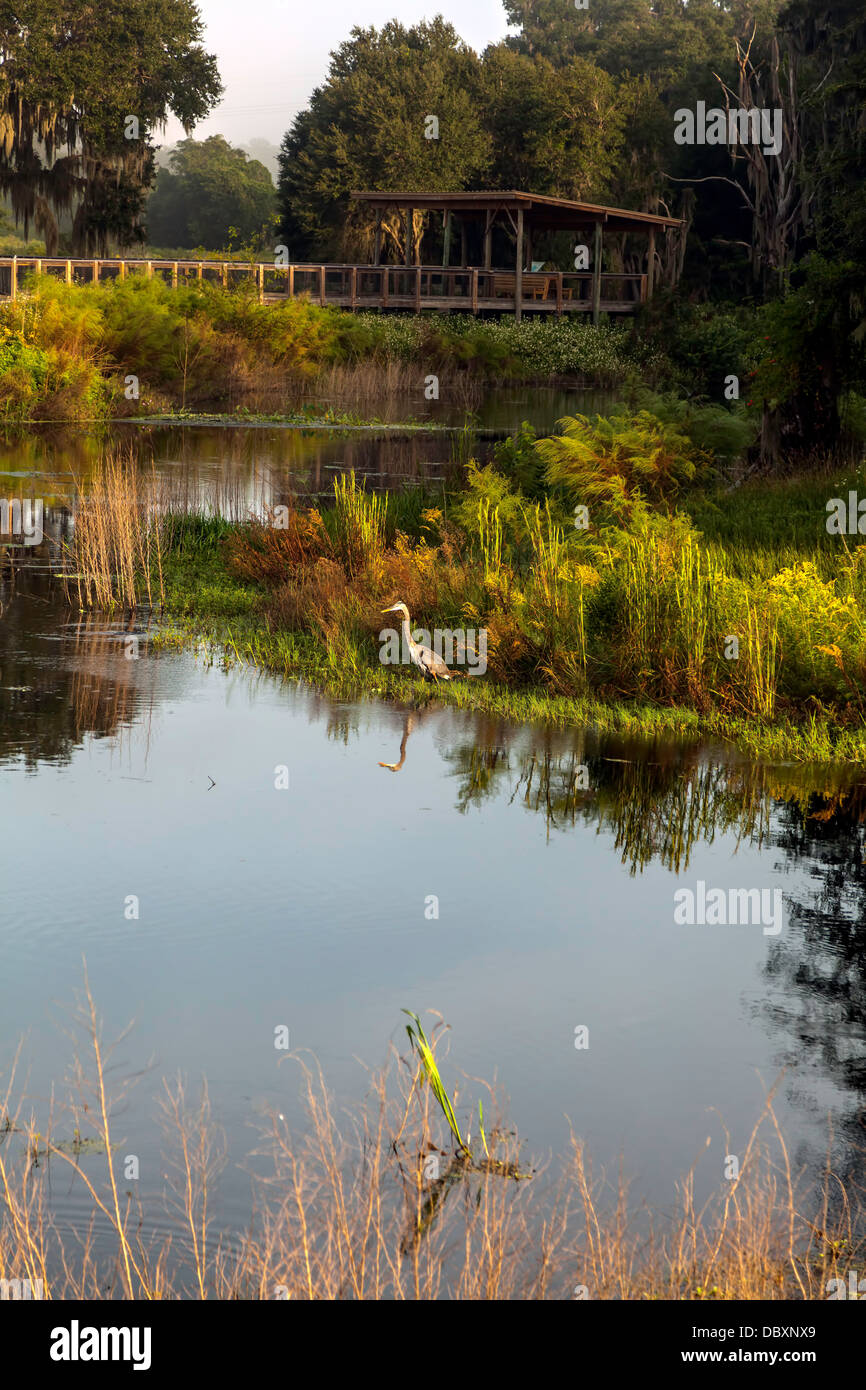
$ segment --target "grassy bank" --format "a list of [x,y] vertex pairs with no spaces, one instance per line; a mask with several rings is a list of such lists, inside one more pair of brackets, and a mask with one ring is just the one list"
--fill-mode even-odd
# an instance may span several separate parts
[[0,306],[0,417],[21,421],[107,418],[218,404],[229,411],[243,405],[266,412],[296,412],[310,393],[367,413],[371,402],[423,391],[428,376],[437,376],[439,397],[472,409],[485,386],[496,382],[574,379],[602,387],[618,386],[633,378],[652,382],[664,367],[664,354],[623,325],[594,327],[584,320],[480,320],[470,316],[349,314],[298,298],[279,305],[260,304],[254,293],[192,282],[173,290],[163,279],[137,276],[91,285],[66,285],[52,276],[31,276],[19,300]]
[[[125,519],[123,471],[116,462],[94,486],[104,503],[83,505],[76,532],[75,597],[85,605],[160,600],[172,620],[162,642],[204,637],[237,659],[344,694],[355,692],[409,702],[448,701],[458,707],[554,724],[589,724],[601,730],[723,739],[752,754],[809,761],[866,760],[866,575],[857,538],[827,533],[827,500],[864,484],[861,475],[722,487],[710,456],[683,432],[680,420],[641,412],[592,421],[575,418],[547,440],[535,440],[529,430],[497,447],[493,463],[465,465],[465,488],[433,497],[419,491],[379,498],[357,487],[353,476],[336,482],[334,504],[320,512],[282,508],[266,517],[235,524],[214,517],[172,516],[169,500],[129,491],[134,520]],[[456,681],[426,684],[412,665],[381,662],[384,610],[398,600],[407,604],[415,625],[454,636]]]

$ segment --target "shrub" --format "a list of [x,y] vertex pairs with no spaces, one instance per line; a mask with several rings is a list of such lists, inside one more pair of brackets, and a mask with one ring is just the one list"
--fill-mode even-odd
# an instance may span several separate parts
[[637,500],[645,498],[656,504],[669,504],[684,485],[708,465],[708,458],[682,431],[643,410],[634,415],[618,414],[608,418],[577,415],[559,420],[561,434],[537,441],[536,450],[546,465],[546,483],[563,494],[571,504],[598,505],[603,516],[624,519],[630,515]]

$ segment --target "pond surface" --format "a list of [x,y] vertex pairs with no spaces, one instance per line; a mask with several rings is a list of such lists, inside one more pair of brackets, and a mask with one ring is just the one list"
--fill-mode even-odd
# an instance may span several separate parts
[[[192,1094],[203,1077],[230,1147],[216,1206],[218,1226],[238,1231],[250,1215],[250,1183],[242,1165],[269,1109],[301,1125],[298,1073],[274,1047],[274,1028],[288,1027],[291,1047],[315,1055],[340,1102],[360,1101],[391,1040],[405,1045],[403,1009],[439,1011],[453,1029],[443,1077],[496,1080],[509,1097],[509,1114],[533,1155],[565,1152],[570,1124],[614,1179],[620,1154],[636,1196],[665,1211],[675,1205],[674,1183],[695,1163],[698,1199],[718,1187],[726,1152],[742,1153],[768,1089],[782,1074],[775,1105],[796,1169],[814,1174],[825,1157],[831,1119],[836,1169],[843,1177],[860,1163],[866,1067],[866,870],[863,863],[865,786],[843,770],[770,769],[735,761],[716,750],[594,739],[578,729],[555,733],[452,712],[333,702],[285,681],[152,647],[142,630],[138,660],[127,659],[127,626],[77,617],[60,603],[48,573],[33,569],[4,582],[0,645],[0,791],[6,888],[0,909],[0,1094],[22,1038],[19,1078],[41,1119],[72,1065],[69,1010],[86,971],[109,1039],[135,1021],[113,1060],[119,1076],[139,1076],[114,1122],[122,1153],[139,1155],[145,1208],[163,1187],[156,1105],[163,1077],[185,1076]],[[781,891],[785,917],[776,935],[762,925],[687,925],[676,922],[674,893],[709,888]],[[91,1204],[64,1172],[51,1189],[63,1220],[83,1222]],[[471,1079],[459,1087],[467,1102],[479,1092]]]
[[[609,409],[613,396],[597,391],[507,387],[490,393],[473,417],[447,402],[429,403],[413,397],[392,408],[399,418],[435,424],[437,429],[370,431],[318,427],[303,429],[273,425],[241,426],[154,424],[116,424],[108,439],[133,457],[141,468],[157,472],[175,506],[217,505],[225,515],[238,516],[296,498],[309,501],[331,500],[336,475],[352,470],[369,489],[380,490],[422,486],[439,490],[462,445],[459,435],[468,419],[479,433],[473,451],[476,457],[488,457],[495,441],[526,420],[540,433],[549,432],[564,414]],[[106,442],[85,428],[0,434],[0,496],[41,497],[46,507],[65,505],[87,483]]]

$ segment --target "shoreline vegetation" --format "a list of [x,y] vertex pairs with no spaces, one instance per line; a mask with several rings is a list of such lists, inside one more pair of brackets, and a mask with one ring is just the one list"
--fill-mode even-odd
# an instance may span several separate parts
[[651,385],[670,377],[671,369],[660,347],[627,325],[594,325],[579,317],[553,323],[474,318],[470,315],[394,315],[323,308],[300,296],[281,305],[262,304],[247,286],[230,289],[195,283],[173,289],[163,281],[136,275],[95,285],[68,285],[45,273],[28,276],[18,300],[0,305],[0,418],[8,423],[87,422],[218,409],[221,414],[258,414],[287,419],[310,413],[310,396],[329,401],[332,410],[366,421],[372,403],[384,406],[413,394],[423,400],[426,380],[435,376],[438,398],[471,412],[492,384],[570,382],[607,389],[641,381]]
[[[69,1090],[53,1098],[50,1113],[40,1114],[17,1086],[14,1065],[0,1100],[0,1278],[28,1283],[32,1297],[114,1299],[427,1299],[810,1300],[847,1288],[848,1271],[862,1259],[862,1194],[835,1171],[831,1154],[812,1182],[794,1170],[773,1106],[775,1086],[767,1091],[732,1181],[720,1173],[707,1198],[697,1198],[701,1156],[679,1180],[673,1210],[656,1213],[633,1201],[621,1165],[613,1178],[593,1166],[589,1151],[573,1129],[568,1154],[558,1162],[533,1158],[509,1121],[497,1092],[448,1065],[443,1079],[443,1021],[426,1033],[419,1017],[407,1009],[408,1056],[392,1041],[387,1064],[365,1081],[366,1101],[338,1112],[319,1068],[287,1053],[298,1073],[303,1122],[295,1133],[282,1113],[263,1116],[252,1178],[254,1214],[244,1232],[217,1230],[212,1215],[228,1151],[227,1137],[213,1117],[206,1082],[196,1098],[188,1097],[181,1081],[164,1082],[154,1139],[165,1184],[161,1197],[132,1198],[113,1117],[128,1100],[135,1078],[120,1079],[87,983],[75,1019],[78,1038]],[[51,1211],[52,1176],[74,1181],[103,1236],[69,1242]],[[733,1138],[721,1124],[717,1139],[730,1154]]]
[[[157,482],[120,451],[108,451],[78,505],[65,582],[70,599],[84,609],[147,608],[160,616],[153,640],[162,645],[203,642],[210,651],[340,695],[377,696],[409,706],[437,701],[514,720],[590,727],[601,732],[723,741],[749,756],[807,762],[866,761],[866,580],[861,549],[827,530],[828,502],[863,484],[861,472],[784,480],[748,479],[732,491],[720,481],[715,460],[680,427],[679,406],[658,398],[656,409],[560,420],[560,433],[539,441],[528,426],[495,446],[489,463],[455,457],[451,481],[441,488],[380,495],[366,492],[351,473],[336,480],[333,505],[305,511],[288,504],[260,517],[230,521],[217,514],[180,514]],[[408,665],[381,663],[383,611],[398,600],[407,603],[415,626],[468,638],[454,682],[427,683]],[[485,633],[484,674],[470,673],[481,664],[480,633]]]

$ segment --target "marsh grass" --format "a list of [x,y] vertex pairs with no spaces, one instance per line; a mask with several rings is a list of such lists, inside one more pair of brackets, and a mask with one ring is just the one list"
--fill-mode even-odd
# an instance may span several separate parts
[[110,611],[117,606],[129,609],[163,600],[164,516],[156,473],[142,474],[132,456],[116,449],[105,451],[97,463],[86,493],[79,491],[73,506],[73,533],[68,548],[68,566],[64,576],[68,595],[74,592],[80,606]]
[[[827,1297],[827,1280],[842,1277],[864,1257],[862,1192],[842,1185],[829,1160],[817,1189],[794,1171],[769,1092],[750,1136],[740,1147],[722,1128],[723,1151],[741,1154],[739,1177],[720,1184],[702,1204],[695,1199],[698,1158],[683,1173],[670,1214],[637,1213],[621,1170],[613,1181],[596,1169],[578,1134],[561,1160],[533,1164],[491,1092],[482,1154],[470,1162],[460,1144],[459,1091],[439,1097],[432,1079],[440,1076],[437,1044],[416,1019],[409,1058],[394,1052],[387,1067],[369,1077],[366,1101],[338,1115],[319,1069],[291,1057],[307,1117],[296,1134],[278,1113],[268,1118],[250,1158],[256,1161],[254,1217],[245,1231],[218,1230],[214,1219],[226,1141],[213,1119],[206,1090],[191,1104],[180,1081],[165,1085],[160,1109],[167,1198],[142,1201],[121,1190],[114,1134],[132,1078],[120,1082],[88,987],[78,1012],[86,1058],[73,1064],[68,1093],[58,1092],[39,1133],[35,1115],[16,1091],[14,1063],[0,1105],[0,1278],[43,1280],[46,1298],[131,1299],[572,1299],[580,1286],[593,1299],[806,1299]],[[79,1216],[73,1234],[54,1215],[52,1174],[67,1173],[90,1203],[94,1221]],[[77,1150],[60,1136],[73,1125],[83,1137]]]
[[367,491],[358,485],[353,471],[337,477],[334,482],[335,504],[332,513],[331,537],[335,552],[343,564],[349,577],[354,579],[370,567],[384,552],[388,502],[385,496]]

